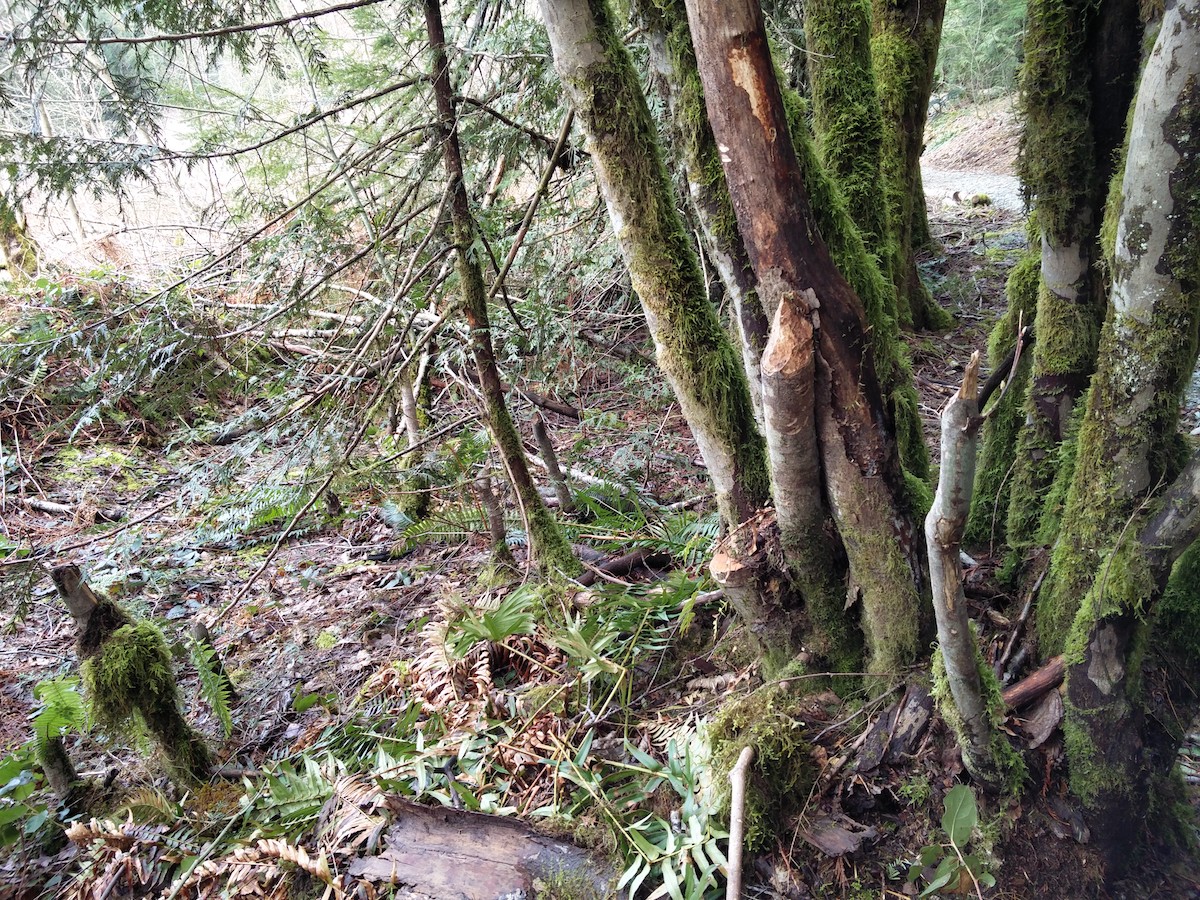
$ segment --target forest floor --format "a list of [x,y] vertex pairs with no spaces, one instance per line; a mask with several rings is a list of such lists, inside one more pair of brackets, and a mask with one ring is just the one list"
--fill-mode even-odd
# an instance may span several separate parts
[[[7,425],[28,438],[0,494],[7,545],[49,549],[140,618],[153,619],[176,646],[194,617],[206,620],[238,691],[228,737],[183,650],[178,668],[189,715],[226,762],[250,773],[272,770],[276,781],[244,780],[182,796],[162,778],[156,762],[92,731],[69,742],[81,776],[113,780],[112,823],[99,825],[91,843],[30,845],[0,861],[0,897],[64,896],[83,887],[162,895],[172,879],[167,837],[216,864],[221,827],[260,811],[259,835],[284,834],[348,872],[369,843],[362,833],[330,841],[328,823],[338,780],[292,819],[282,809],[333,760],[347,778],[361,746],[405,776],[388,782],[389,789],[448,806],[529,815],[557,804],[572,790],[607,790],[636,768],[627,801],[670,822],[689,806],[650,777],[656,761],[689,786],[702,779],[680,755],[690,728],[761,682],[735,622],[704,581],[705,554],[715,534],[704,472],[682,418],[651,369],[620,349],[648,353],[640,328],[614,335],[612,355],[575,370],[573,389],[556,391],[583,413],[578,420],[546,413],[558,451],[575,469],[626,485],[640,502],[571,525],[571,539],[609,558],[640,545],[672,560],[556,599],[574,632],[515,634],[456,656],[445,647],[524,589],[496,572],[466,463],[436,488],[426,528],[398,527],[389,497],[376,486],[350,484],[338,491],[338,511],[309,516],[282,542],[281,516],[246,516],[242,506],[265,466],[292,467],[288,447],[225,487],[224,502],[195,503],[197,472],[219,469],[236,449],[182,442],[140,419],[135,408],[73,436],[41,441],[21,409],[0,409]],[[921,699],[921,690],[849,702],[827,687],[809,696],[797,740],[808,742],[817,778],[750,869],[747,897],[915,897],[923,882],[906,882],[909,865],[937,836],[944,795],[963,775],[952,741],[936,716],[911,745],[891,744],[890,723]],[[1009,201],[971,204],[979,191],[968,185],[929,192],[932,231],[941,249],[921,266],[939,302],[956,317],[949,332],[907,335],[930,447],[937,448],[938,413],[1005,306],[1004,281],[1027,244],[1022,217]],[[1008,724],[1030,761],[1031,787],[1026,797],[985,808],[976,846],[999,885],[985,896],[1067,898],[1094,894],[1095,861],[1075,838],[1079,816],[1065,799],[1060,736],[1035,735],[1039,725],[1014,717]],[[28,742],[36,684],[76,670],[73,626],[40,568],[7,566],[0,584],[5,631],[0,648],[0,749]],[[977,156],[981,128],[959,123],[948,137],[935,126],[930,143],[934,171],[1012,178],[1012,128],[989,127],[985,157]],[[983,550],[970,580],[972,605],[990,653],[1003,641],[1019,601],[991,578],[997,563]],[[463,400],[438,407],[433,429],[459,422],[438,452],[444,468],[477,455],[475,411]],[[1123,896],[1200,897],[1200,875],[1184,867],[1144,873]],[[599,834],[609,806],[575,801],[568,831],[611,850]],[[225,855],[206,887],[249,891],[249,877]],[[69,506],[63,515],[35,511],[23,501],[42,498]],[[114,838],[124,817],[158,831]],[[273,897],[290,868],[276,882],[259,870],[255,890]],[[121,506],[121,521],[97,525],[96,511]],[[363,802],[358,811],[382,824],[384,806]],[[428,897],[416,885],[394,896]]]

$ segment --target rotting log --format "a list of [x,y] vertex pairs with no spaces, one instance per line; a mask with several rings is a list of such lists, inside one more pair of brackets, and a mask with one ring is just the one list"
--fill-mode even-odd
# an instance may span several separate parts
[[347,870],[352,877],[377,884],[414,887],[438,897],[454,897],[463,900],[494,900],[499,897],[535,896],[535,882],[572,884],[573,896],[621,899],[627,894],[615,889],[616,873],[593,855],[571,843],[540,834],[526,824],[512,819],[455,809],[425,807],[396,796],[389,796],[386,802],[395,819],[385,836],[386,848],[380,854],[352,860]]

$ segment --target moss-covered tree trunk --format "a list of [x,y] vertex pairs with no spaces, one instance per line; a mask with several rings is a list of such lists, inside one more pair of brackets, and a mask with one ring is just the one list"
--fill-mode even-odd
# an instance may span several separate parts
[[1149,500],[1177,475],[1183,460],[1177,426],[1181,392],[1195,364],[1200,326],[1200,125],[1200,0],[1170,5],[1142,75],[1119,192],[1109,203],[1116,215],[1111,303],[1078,443],[1076,468],[1050,573],[1052,591],[1043,590],[1037,619],[1043,652],[1065,641],[1068,666],[1067,745],[1072,787],[1090,809],[1096,842],[1115,866],[1138,829],[1130,827],[1130,811],[1143,815],[1149,766],[1138,722],[1146,637],[1145,614],[1174,558],[1155,562],[1155,554],[1168,547],[1177,555],[1192,537],[1163,537],[1186,507],[1195,479],[1188,468],[1157,519],[1144,528],[1137,525]]
[[[1024,403],[1030,380],[1032,349],[1023,352],[1004,394],[993,406],[984,425],[970,513],[964,534],[964,542],[969,546],[985,545],[991,548],[1004,545],[1016,446],[1024,420]],[[1010,272],[1006,285],[1007,311],[993,328],[988,341],[988,363],[993,372],[1007,360],[1016,347],[1020,328],[1032,326],[1035,315],[1040,267],[1040,252],[1028,251]]]
[[951,323],[950,315],[937,304],[922,281],[916,264],[915,251],[928,241],[929,232],[919,160],[924,147],[924,133],[945,8],[945,0],[872,0],[872,54],[883,121],[882,168],[888,215],[897,238],[899,265],[895,272],[898,318],[902,325],[930,329],[945,328]]
[[1036,315],[1037,344],[1025,407],[1026,417],[1016,451],[1007,528],[1008,541],[1018,546],[1036,541],[1046,497],[1059,468],[1058,448],[1066,436],[1070,417],[1095,368],[1099,333],[1104,317],[1107,289],[1098,267],[1101,211],[1113,170],[1113,158],[1120,147],[1138,63],[1140,31],[1137,0],[1031,0],[1025,36],[1021,94],[1024,129],[1019,167],[1022,180],[1034,203],[1041,244],[1041,272]]
[[743,361],[757,421],[762,424],[762,391],[760,361],[768,340],[769,321],[757,294],[755,277],[738,230],[716,145],[704,110],[704,101],[682,0],[638,0],[637,9],[646,26],[650,60],[667,103],[691,203],[708,254],[733,305]]
[[471,345],[484,402],[487,423],[524,516],[531,555],[543,573],[577,574],[579,565],[553,517],[543,502],[531,477],[521,440],[508,410],[492,344],[486,293],[480,259],[481,252],[465,181],[439,0],[425,0],[425,15],[432,56],[432,75],[444,164],[450,184],[452,220],[463,312],[471,333]]
[[[804,140],[797,136],[796,116],[790,116],[791,130],[815,216],[835,263],[864,303],[878,376],[898,432],[902,462],[908,471],[922,479],[928,478],[929,466],[907,354],[899,339],[896,282],[902,269],[900,246],[888,210],[881,172],[884,133],[871,57],[871,12],[869,0],[813,0],[804,5],[808,73],[812,102],[814,138],[819,164],[806,163]],[[814,181],[829,177],[844,200],[845,213],[839,200],[818,204]],[[859,241],[843,237],[857,230],[865,253],[852,246]],[[847,213],[853,224],[836,221]]]
[[893,243],[881,173],[883,126],[871,57],[871,10],[869,0],[806,0],[803,8],[806,45],[806,63],[813,114],[813,130],[820,159],[841,190],[850,213],[867,247],[880,258],[885,272],[892,278],[898,263],[898,249]]
[[749,388],[738,354],[708,300],[690,238],[679,216],[659,152],[655,131],[635,70],[615,28],[604,0],[540,0],[559,75],[585,131],[596,174],[634,288],[642,304],[655,346],[658,363],[671,385],[707,465],[723,520],[732,529],[753,516],[769,497],[769,484],[764,443],[756,425]]
[[918,654],[919,582],[924,563],[913,521],[904,511],[905,487],[891,420],[873,366],[862,303],[836,267],[813,219],[796,153],[790,138],[784,103],[767,45],[761,10],[754,0],[720,3],[688,0],[687,11],[710,121],[722,154],[722,161],[740,230],[756,274],[764,307],[778,316],[791,335],[790,361],[812,373],[812,422],[795,422],[795,437],[801,441],[814,432],[824,493],[848,558],[852,582],[862,598],[862,620],[873,673],[894,673]]

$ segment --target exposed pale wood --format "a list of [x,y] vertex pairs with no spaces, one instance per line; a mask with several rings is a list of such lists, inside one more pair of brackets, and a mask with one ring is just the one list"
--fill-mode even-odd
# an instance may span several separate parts
[[726,900],[741,900],[742,864],[745,823],[745,805],[746,785],[749,769],[754,759],[755,751],[754,746],[747,746],[742,749],[736,762],[729,773],[731,788],[730,811],[730,830],[728,860],[728,876],[726,894]]
[[[66,504],[35,498],[26,498],[24,502],[27,508],[36,511],[57,515],[74,516],[81,511],[81,507],[77,505]],[[119,521],[125,517],[126,513],[121,507],[113,506],[114,507],[97,508],[90,511],[98,522],[114,522]]]
[[578,880],[597,897],[620,898],[626,895],[615,890],[615,874],[604,864],[571,843],[541,835],[525,824],[511,819],[452,809],[423,807],[392,795],[386,801],[396,820],[385,836],[386,847],[379,855],[357,858],[348,866],[349,875],[379,884],[415,887],[432,896],[468,900],[496,900],[501,897],[535,897],[535,881]]
[[99,604],[99,599],[92,589],[86,584],[78,567],[74,565],[65,565],[52,568],[50,574],[59,594],[71,613],[76,623],[77,631],[82,634],[86,629],[92,613]]

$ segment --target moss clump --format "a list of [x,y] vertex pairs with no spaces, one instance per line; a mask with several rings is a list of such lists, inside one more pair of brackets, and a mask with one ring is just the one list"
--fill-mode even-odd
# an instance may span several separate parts
[[83,664],[83,673],[94,715],[99,723],[120,733],[128,734],[140,725],[157,739],[173,776],[190,781],[206,779],[211,763],[209,752],[202,738],[183,718],[169,650],[161,633],[149,622],[120,625]]
[[[991,668],[983,658],[976,639],[974,647],[976,667],[979,676],[981,692],[988,717],[991,737],[987,760],[967,761],[968,768],[973,770],[977,767],[986,772],[992,787],[1012,796],[1019,791],[1027,775],[1027,769],[1020,755],[1009,742],[1003,726],[1006,716],[1001,687]],[[966,727],[958,711],[951,693],[941,652],[935,652],[932,665],[933,687],[932,693],[943,719],[954,734],[965,756],[967,752]]]
[[811,746],[803,737],[805,730],[803,703],[805,696],[787,681],[762,686],[755,693],[726,704],[710,727],[709,738],[713,753],[714,784],[720,792],[717,803],[727,811],[729,799],[728,774],[745,746],[755,747],[755,757],[747,778],[745,816],[745,848],[752,852],[771,847],[776,836],[789,830],[792,818],[802,810],[816,775],[810,758]]

